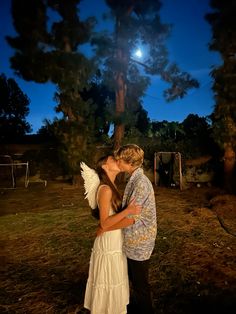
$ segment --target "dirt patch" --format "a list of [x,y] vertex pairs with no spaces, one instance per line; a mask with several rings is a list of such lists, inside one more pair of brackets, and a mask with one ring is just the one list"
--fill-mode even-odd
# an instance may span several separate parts
[[[72,313],[88,313],[83,308],[83,300],[91,248],[94,240],[97,221],[91,216],[89,207],[84,199],[82,182],[79,182],[77,188],[65,183],[49,182],[46,188],[41,184],[31,184],[28,189],[22,188],[11,190],[1,190],[0,199],[1,217],[0,221],[1,231],[1,239],[3,246],[2,263],[3,267],[1,285],[1,313],[47,313],[51,314]],[[236,239],[233,235],[236,231],[236,220],[235,197],[223,195],[221,191],[210,187],[193,188],[183,191],[177,189],[155,188],[157,207],[158,231],[155,249],[151,258],[150,275],[150,280],[156,312],[166,314],[193,314],[201,312],[229,314],[235,312],[236,304],[235,298],[236,286]]]

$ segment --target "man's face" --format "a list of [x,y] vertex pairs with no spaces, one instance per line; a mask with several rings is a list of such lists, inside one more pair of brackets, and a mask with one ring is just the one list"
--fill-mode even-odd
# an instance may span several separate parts
[[119,168],[121,171],[122,172],[127,172],[129,173],[131,169],[131,165],[127,163],[122,159],[118,159],[120,160],[117,160],[117,164]]

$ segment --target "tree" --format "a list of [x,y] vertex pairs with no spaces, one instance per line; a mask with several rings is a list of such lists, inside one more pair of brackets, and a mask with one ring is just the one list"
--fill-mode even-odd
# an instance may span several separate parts
[[96,75],[91,82],[88,87],[83,90],[81,94],[82,99],[90,103],[90,106],[94,108],[94,128],[93,126],[94,133],[93,135],[94,141],[104,140],[108,140],[108,135],[110,130],[112,118],[111,119],[115,96],[114,91],[110,90],[107,85],[105,85],[100,76],[101,75]]
[[91,119],[87,120],[87,116],[91,116],[90,107],[88,103],[82,99],[81,92],[87,85],[90,78],[94,70],[94,60],[87,58],[80,50],[81,46],[89,41],[92,28],[94,24],[95,19],[88,19],[82,22],[78,15],[79,10],[78,7],[80,0],[34,0],[21,0],[23,1],[12,0],[12,13],[14,25],[17,35],[16,37],[6,37],[11,47],[15,49],[15,55],[11,57],[11,66],[19,76],[28,81],[34,81],[39,83],[52,82],[57,86],[57,91],[55,97],[57,104],[56,111],[62,113],[63,117],[62,121],[58,121],[54,126],[62,129],[56,129],[56,133],[59,137],[68,155],[69,167],[73,173],[79,171],[79,163],[81,155],[86,150],[87,140],[89,133],[92,128],[90,124]]
[[30,101],[26,94],[24,94],[17,84],[14,79],[10,78],[7,79],[5,75],[1,73],[0,78],[0,127],[1,141],[15,140],[26,133],[30,132],[31,130],[30,124],[26,121],[26,117],[29,113],[29,107]]
[[184,140],[186,148],[187,151],[191,153],[191,156],[198,157],[199,155],[199,157],[205,154],[212,154],[213,152],[213,145],[211,135],[211,128],[207,117],[200,117],[196,114],[189,114],[182,123],[183,130],[185,134]]
[[[159,15],[161,4],[160,0],[150,0],[146,1],[140,0],[123,0],[119,1],[111,0],[105,0],[111,11],[111,13],[115,20],[115,30],[113,34],[108,35],[103,34],[94,39],[94,44],[98,45],[97,53],[106,60],[106,74],[108,77],[107,82],[112,83],[116,94],[115,122],[114,143],[115,149],[120,145],[125,132],[125,120],[134,100],[136,104],[144,93],[150,82],[148,75],[158,75],[164,80],[169,83],[169,88],[163,93],[168,101],[184,96],[189,88],[198,87],[197,81],[191,78],[189,74],[185,72],[181,72],[177,65],[169,63],[167,50],[165,46],[165,42],[170,32],[170,26],[161,23]],[[149,55],[145,63],[135,61],[132,57],[132,53],[139,43],[143,45],[149,50]],[[140,65],[143,66],[142,70],[145,75],[140,76]]]
[[236,152],[236,81],[235,77],[236,69],[236,57],[235,53],[236,49],[236,27],[235,25],[236,3],[232,0],[227,1],[213,0],[210,2],[213,12],[206,15],[206,19],[210,24],[212,28],[212,38],[209,46],[211,50],[219,51],[223,62],[219,67],[215,67],[211,74],[214,80],[212,89],[214,90],[216,104],[212,115],[213,125],[213,130],[214,138],[223,151],[224,169],[224,182],[225,188],[232,192],[235,178]]
[[196,114],[189,114],[184,120],[182,123],[183,129],[183,130],[188,138],[193,139],[195,138],[196,139],[200,142],[204,142],[207,138],[209,135],[209,129],[210,127],[208,122],[207,117],[200,117]]

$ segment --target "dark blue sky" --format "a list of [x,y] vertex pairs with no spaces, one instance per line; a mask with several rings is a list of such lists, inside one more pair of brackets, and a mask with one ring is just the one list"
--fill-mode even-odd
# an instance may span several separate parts
[[[148,112],[149,116],[152,120],[183,121],[191,112],[200,116],[205,116],[209,114],[213,111],[214,101],[211,89],[211,83],[210,72],[213,67],[220,64],[220,58],[218,54],[208,50],[208,44],[211,38],[211,28],[204,18],[205,14],[211,11],[207,0],[163,0],[163,6],[161,10],[161,17],[163,22],[173,24],[173,28],[172,33],[168,41],[170,60],[177,62],[181,69],[190,73],[200,82],[200,88],[190,90],[187,96],[183,99],[168,103],[163,99],[162,94],[165,84],[157,77],[152,78],[152,85],[149,87],[143,100],[144,107]],[[23,92],[27,94],[31,101],[30,108],[30,113],[27,119],[35,133],[42,125],[42,121],[46,118],[52,120],[55,116],[53,96],[55,89],[54,84],[38,84],[31,82],[26,82],[14,75],[14,71],[10,68],[9,57],[13,55],[14,51],[10,48],[4,39],[6,35],[14,35],[14,30],[10,13],[10,0],[1,0],[0,5],[0,49],[1,53],[0,62],[0,73],[5,73],[7,77],[13,77],[17,82]],[[96,13],[100,22],[102,14],[106,7],[103,0],[83,0],[80,7],[82,16],[92,16]],[[103,29],[109,26],[104,22],[98,27]],[[94,5],[96,2],[96,11]]]

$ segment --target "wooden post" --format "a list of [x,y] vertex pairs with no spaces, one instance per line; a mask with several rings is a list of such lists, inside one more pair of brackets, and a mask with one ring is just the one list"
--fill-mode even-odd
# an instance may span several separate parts
[[179,170],[180,184],[180,189],[181,191],[183,187],[182,172],[182,166],[181,155],[178,151],[179,166]]
[[156,153],[154,153],[154,184],[157,185],[156,182]]

